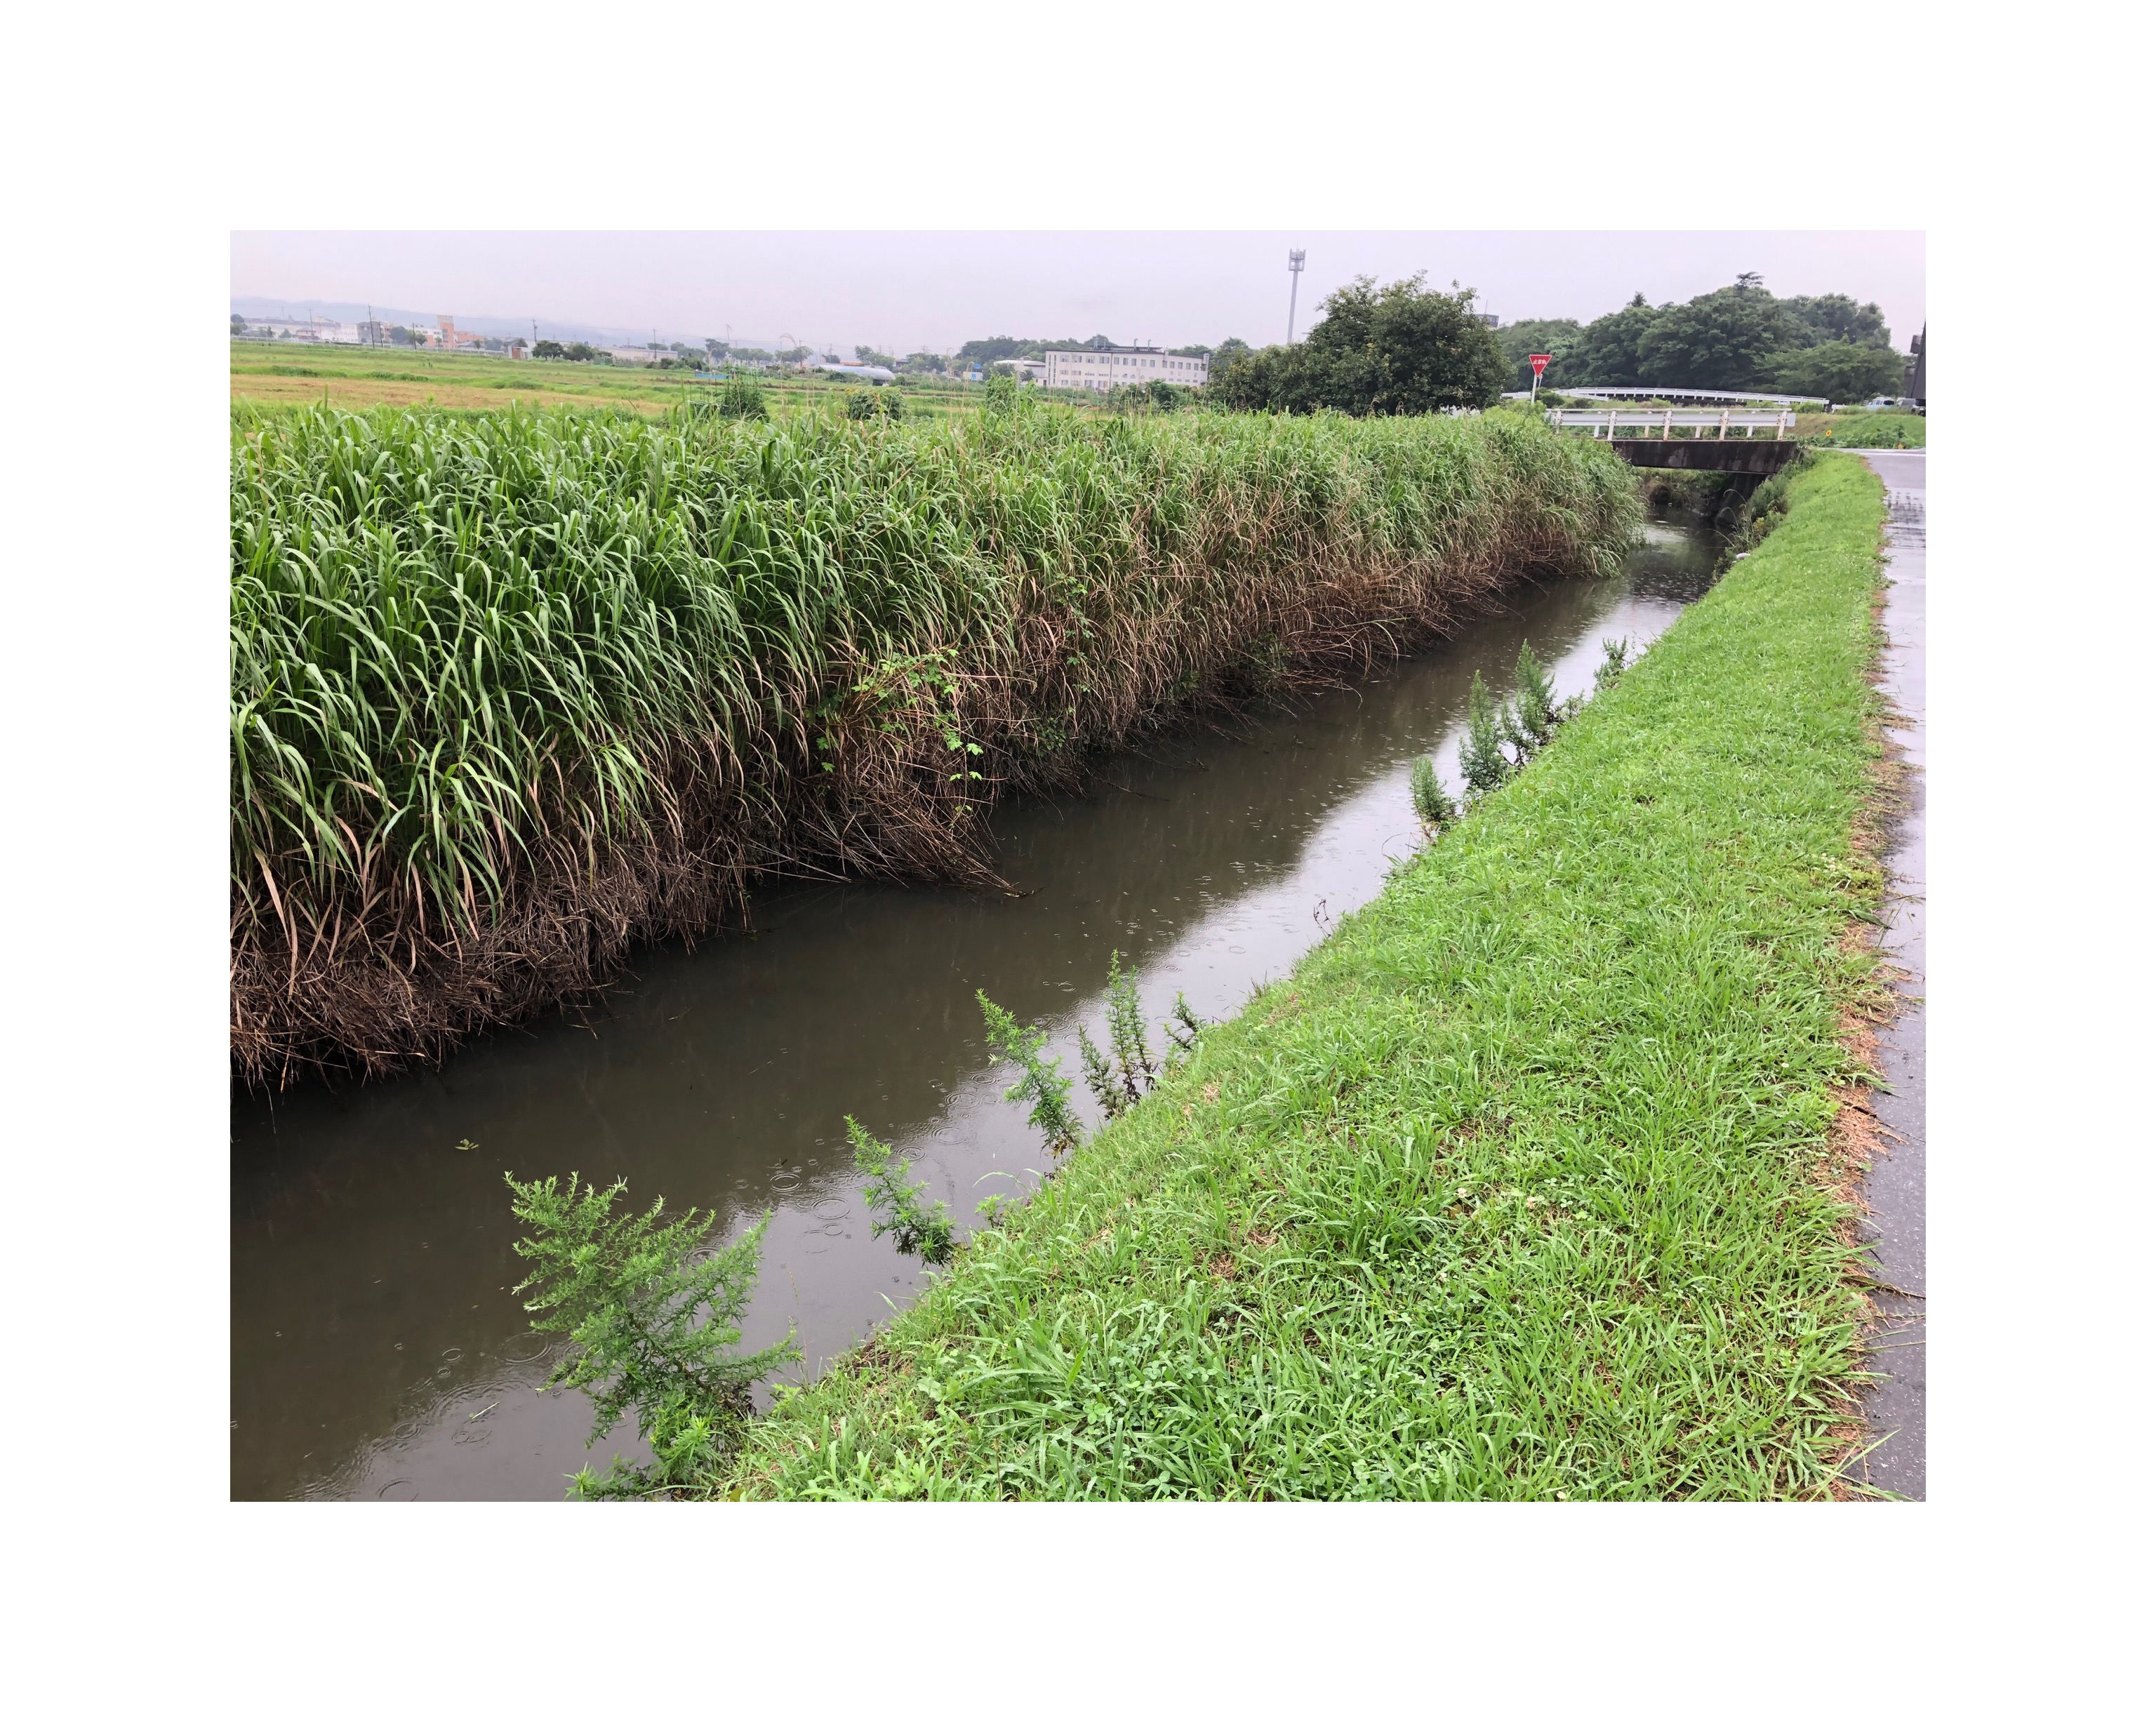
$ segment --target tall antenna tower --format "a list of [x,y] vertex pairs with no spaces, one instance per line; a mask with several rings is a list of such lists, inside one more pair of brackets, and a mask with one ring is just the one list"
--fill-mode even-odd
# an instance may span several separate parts
[[1288,257],[1288,268],[1291,274],[1291,299],[1287,341],[1291,346],[1294,340],[1296,295],[1300,275],[1304,269],[1306,254],[1304,249],[1291,249]]

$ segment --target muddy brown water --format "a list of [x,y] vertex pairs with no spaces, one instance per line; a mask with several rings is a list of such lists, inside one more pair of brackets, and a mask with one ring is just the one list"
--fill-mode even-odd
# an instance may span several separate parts
[[1381,889],[1387,869],[1419,843],[1406,785],[1412,760],[1430,752],[1454,792],[1468,682],[1478,667],[1502,693],[1523,638],[1553,666],[1561,694],[1589,689],[1605,636],[1650,642],[1710,582],[1717,546],[1698,531],[1650,524],[1621,578],[1529,588],[1440,648],[1359,684],[1248,722],[1232,738],[1193,730],[1110,761],[1086,797],[1011,804],[995,817],[1001,869],[1023,895],[873,884],[778,888],[754,899],[754,935],[642,953],[599,1008],[486,1037],[440,1068],[364,1087],[233,1096],[232,1494],[235,1499],[557,1499],[579,1466],[644,1455],[628,1423],[587,1450],[591,1405],[580,1392],[537,1393],[552,1358],[510,1290],[521,1277],[502,1172],[628,1178],[631,1201],[714,1209],[729,1238],[769,1211],[762,1282],[743,1343],[757,1347],[795,1328],[804,1357],[787,1380],[811,1376],[921,1290],[921,1266],[872,1236],[841,1122],[849,1111],[894,1144],[965,1226],[983,1197],[1028,1193],[1047,1163],[986,1048],[974,990],[1049,1027],[1067,1074],[1075,1074],[1077,1019],[1098,1033],[1111,951],[1134,960],[1153,1028],[1181,990],[1202,1017],[1225,1017]]

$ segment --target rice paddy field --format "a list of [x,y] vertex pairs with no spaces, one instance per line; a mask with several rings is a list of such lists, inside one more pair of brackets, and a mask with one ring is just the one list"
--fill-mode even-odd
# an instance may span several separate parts
[[784,1391],[706,1491],[726,1498],[1772,1499],[1845,1496],[1866,1303],[1851,1238],[1853,1156],[1840,1126],[1861,1067],[1849,1043],[1881,1002],[1866,932],[1876,917],[1875,625],[1883,493],[1857,459],[1824,454],[1794,479],[1780,525],[1524,770],[1396,872],[1390,884],[1135,1106],[1068,1157],[1024,1206],[976,1232],[947,1276],[823,1379]]
[[1190,413],[1125,420],[1038,403],[942,421],[854,423],[821,412],[761,424],[591,408],[346,409],[235,406],[232,449],[232,1038],[236,1069],[259,1081],[311,1068],[388,1070],[603,981],[634,942],[711,930],[760,873],[870,874],[989,881],[980,812],[1001,791],[1067,782],[1087,756],[1198,705],[1245,703],[1300,679],[1363,668],[1433,638],[1525,576],[1615,564],[1640,512],[1632,475],[1612,453],[1516,416],[1357,421]]

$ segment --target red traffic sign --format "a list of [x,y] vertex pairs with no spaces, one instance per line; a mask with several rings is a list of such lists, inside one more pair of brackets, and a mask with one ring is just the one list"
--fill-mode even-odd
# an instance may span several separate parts
[[1553,358],[1551,354],[1532,354],[1527,357],[1536,378],[1539,378]]

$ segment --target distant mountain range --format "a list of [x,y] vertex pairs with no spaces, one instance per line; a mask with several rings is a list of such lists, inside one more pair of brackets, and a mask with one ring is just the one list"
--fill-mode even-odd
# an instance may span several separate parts
[[[250,320],[319,317],[352,323],[372,317],[385,323],[435,329],[444,311],[449,312],[458,329],[487,336],[532,339],[535,324],[532,318],[470,315],[446,309],[423,312],[387,305],[326,300],[302,300],[253,295],[232,297],[229,311]],[[536,321],[538,336],[562,341],[582,341],[605,346],[642,346],[654,340],[652,330],[552,320],[542,316]],[[700,344],[719,331],[658,331],[657,341]],[[737,340],[738,346],[776,350],[786,346],[778,338],[756,339],[745,336]]]

